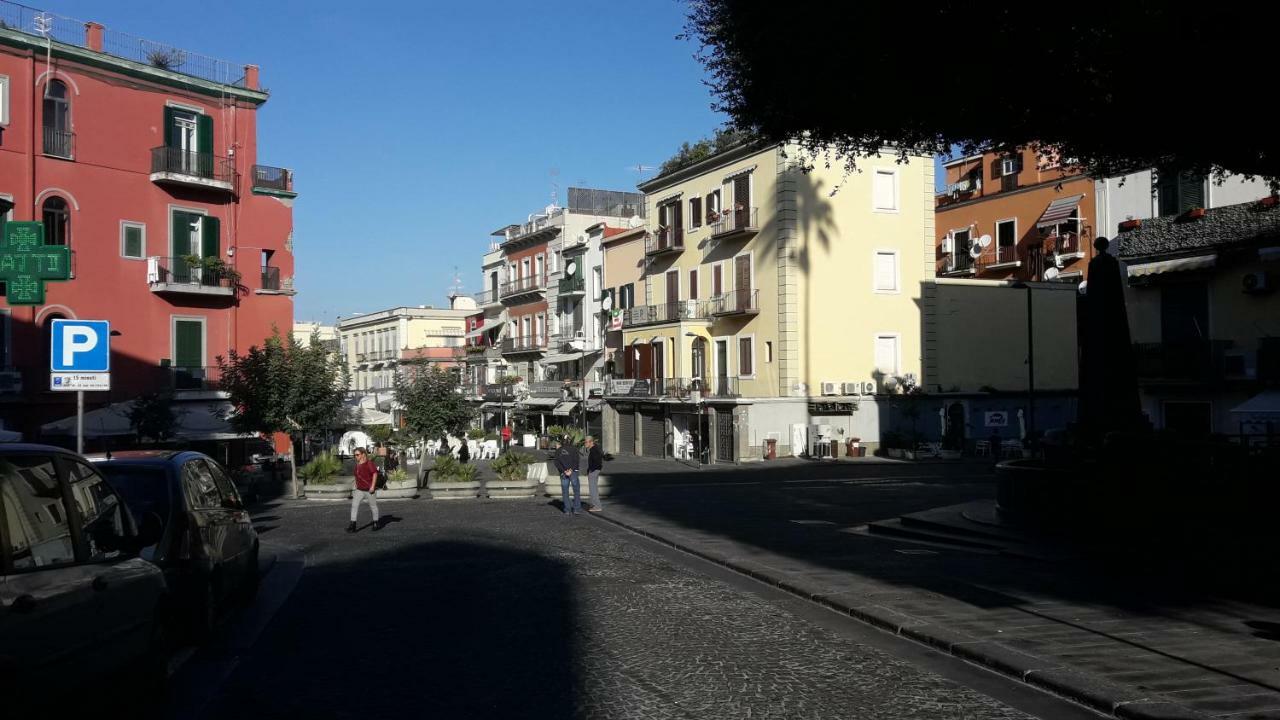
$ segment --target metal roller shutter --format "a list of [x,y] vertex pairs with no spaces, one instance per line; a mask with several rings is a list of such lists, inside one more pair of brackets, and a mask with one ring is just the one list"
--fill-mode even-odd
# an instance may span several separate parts
[[619,434],[618,455],[634,455],[635,451],[635,444],[636,430],[635,417],[633,413],[629,411],[619,413]]
[[642,455],[649,457],[663,457],[666,438],[664,419],[660,411],[641,411],[641,431]]

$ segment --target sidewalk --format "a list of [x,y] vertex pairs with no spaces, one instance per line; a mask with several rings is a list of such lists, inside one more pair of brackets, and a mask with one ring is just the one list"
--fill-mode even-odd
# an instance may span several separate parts
[[[856,534],[860,529],[833,525],[802,549],[796,536],[744,542],[647,510],[643,503],[611,502],[598,517],[820,603],[861,620],[1066,697],[1114,717],[1140,719],[1227,718],[1231,720],[1280,719],[1280,611],[1258,605],[1215,599],[1102,577],[1083,568],[1034,562],[992,553],[966,552]],[[744,525],[760,521],[750,517],[740,520]]]

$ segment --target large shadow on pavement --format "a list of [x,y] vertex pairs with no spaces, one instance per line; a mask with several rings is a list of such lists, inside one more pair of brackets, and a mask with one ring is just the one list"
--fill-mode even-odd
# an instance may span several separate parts
[[480,541],[412,543],[379,553],[376,536],[364,531],[349,539],[370,544],[371,551],[308,567],[295,591],[203,717],[214,718],[380,718],[574,718],[579,686],[575,673],[575,588],[566,566],[557,560]]

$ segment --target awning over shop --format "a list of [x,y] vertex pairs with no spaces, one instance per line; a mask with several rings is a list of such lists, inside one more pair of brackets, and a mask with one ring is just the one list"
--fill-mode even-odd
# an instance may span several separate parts
[[471,338],[478,337],[482,335],[488,331],[494,328],[491,326],[482,326],[466,333],[464,337]]
[[551,398],[531,397],[520,402],[521,407],[532,409],[539,409],[554,408],[560,400],[556,398]]
[[[174,437],[180,440],[221,440],[254,437],[253,435],[236,433],[227,419],[233,414],[233,406],[225,400],[213,401],[179,401],[172,404],[175,416]],[[134,431],[128,416],[134,401],[125,401],[87,412],[84,416],[84,437],[96,438],[133,435]],[[41,434],[53,436],[74,436],[76,432],[76,417],[72,416],[42,426]]]
[[543,363],[560,363],[573,361],[592,356],[601,352],[601,349],[590,349],[583,352],[579,352],[556,354],[547,355],[543,359]]
[[510,404],[506,404],[495,402],[485,402],[480,407],[480,411],[491,412],[498,412],[514,407]]
[[1127,268],[1128,276],[1133,278],[1173,272],[1197,270],[1210,268],[1216,266],[1217,254],[1213,254],[1151,262],[1136,263],[1130,262]]
[[554,408],[552,412],[553,415],[562,416],[569,416],[578,404],[578,401],[560,401]]
[[1037,229],[1060,224],[1070,219],[1072,215],[1085,195],[1081,194],[1055,200],[1050,203],[1036,224]]
[[1280,390],[1269,390],[1260,393],[1238,406],[1228,411],[1233,414],[1260,415],[1264,414],[1271,415],[1280,415]]

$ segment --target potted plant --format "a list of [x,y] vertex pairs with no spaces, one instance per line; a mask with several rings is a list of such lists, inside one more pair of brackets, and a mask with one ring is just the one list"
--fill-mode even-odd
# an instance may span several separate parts
[[477,468],[473,465],[460,463],[451,455],[436,456],[434,464],[428,471],[427,489],[432,499],[450,499],[473,498],[478,496],[481,486],[476,477]]
[[492,463],[491,467],[496,477],[486,482],[487,496],[491,498],[506,498],[529,497],[536,495],[538,483],[546,476],[546,462],[539,462],[534,456],[514,450],[508,450]]
[[309,499],[340,499],[349,497],[351,489],[350,482],[343,482],[340,474],[343,469],[343,465],[340,459],[328,452],[322,452],[298,470],[298,475],[304,480],[304,492]]

